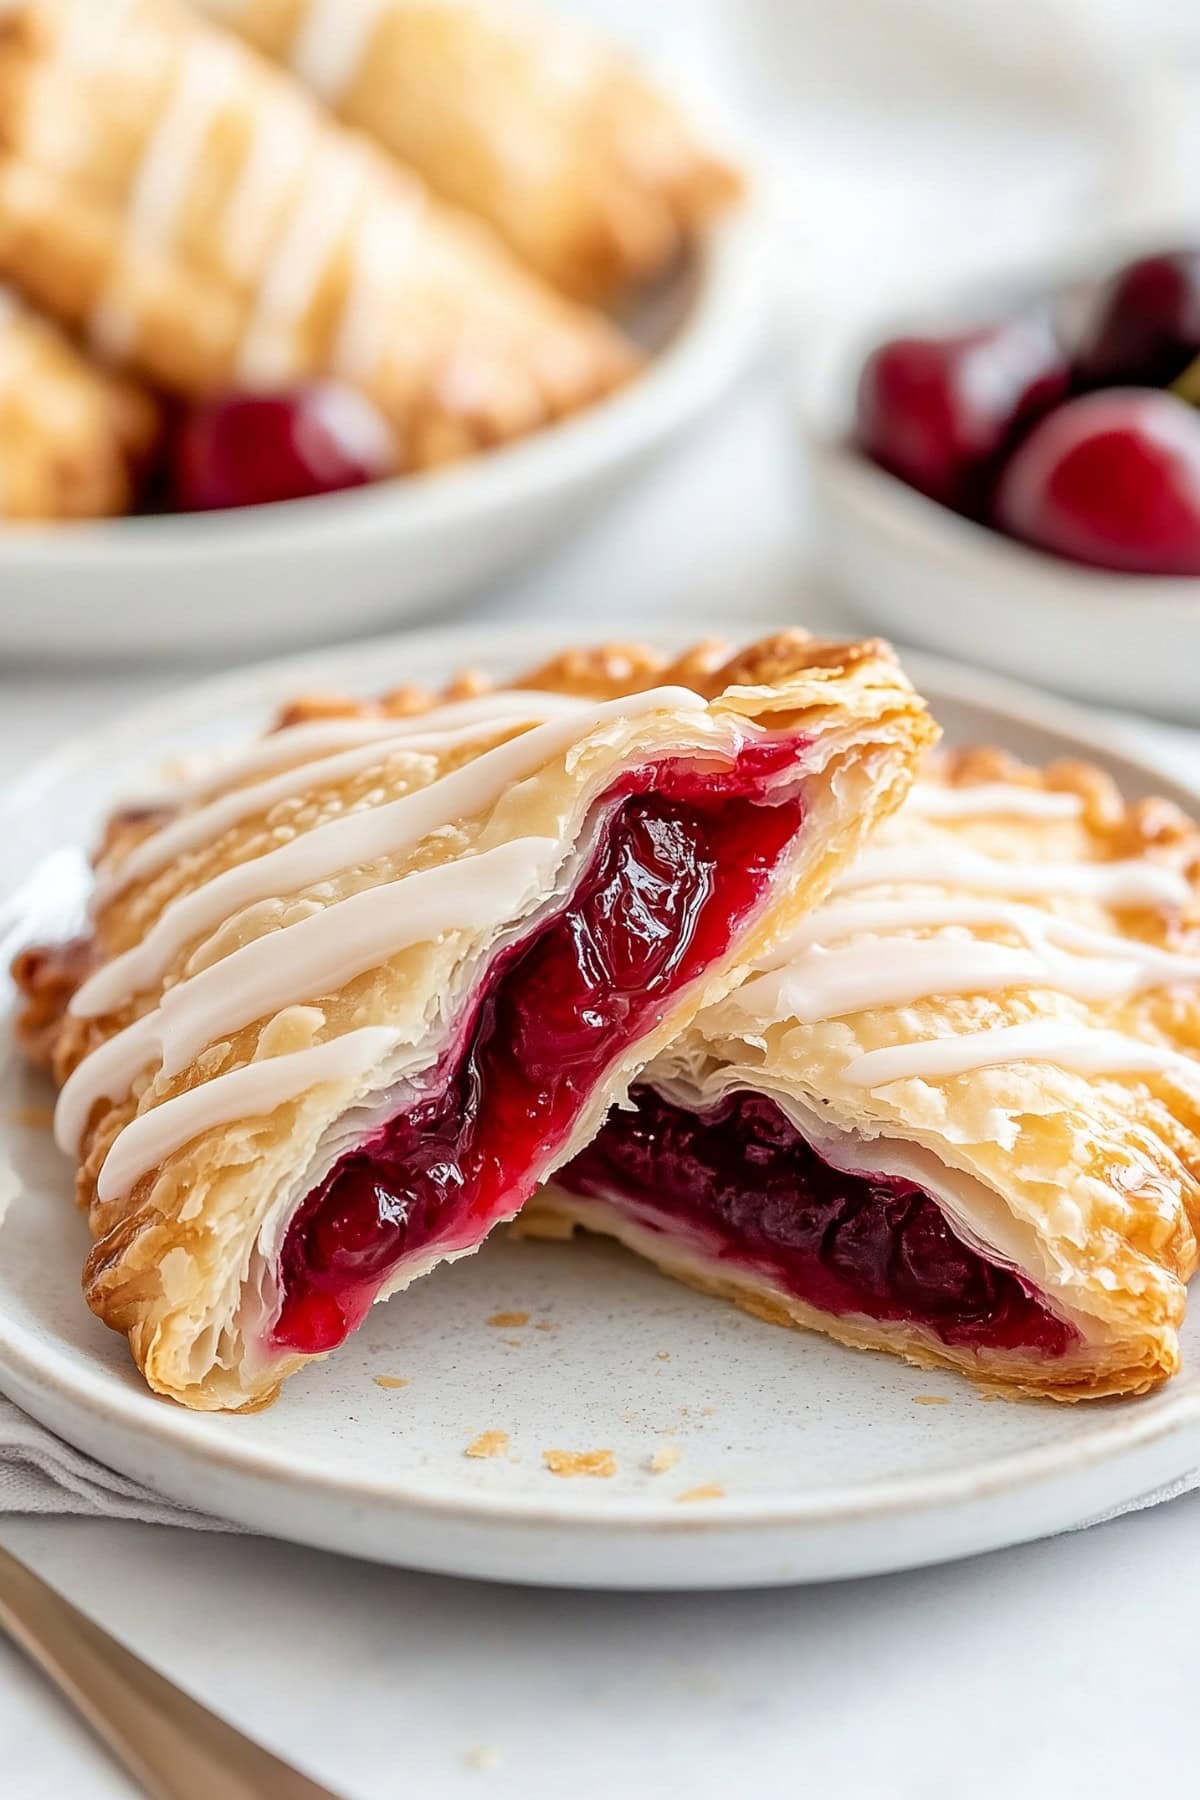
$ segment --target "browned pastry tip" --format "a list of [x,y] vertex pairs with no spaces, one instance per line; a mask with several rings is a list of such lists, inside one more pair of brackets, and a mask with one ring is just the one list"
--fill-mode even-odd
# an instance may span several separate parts
[[46,1073],[56,1074],[57,1053],[64,1020],[72,996],[96,964],[95,941],[89,936],[80,936],[61,943],[30,946],[18,952],[11,966],[11,975],[22,1001],[15,1025],[15,1035],[25,1058],[35,1067]]

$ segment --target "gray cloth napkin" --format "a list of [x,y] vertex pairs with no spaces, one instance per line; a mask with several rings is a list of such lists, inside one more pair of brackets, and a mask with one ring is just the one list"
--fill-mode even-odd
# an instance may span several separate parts
[[201,1514],[165,1498],[82,1454],[25,1415],[15,1404],[0,1395],[0,1513],[100,1517],[202,1529],[240,1531],[242,1527]]
[[[0,1395],[0,1513],[101,1517],[200,1529],[241,1532],[245,1527],[205,1515],[165,1498],[82,1454],[30,1419],[12,1402]],[[1078,1530],[1177,1498],[1200,1487],[1199,1468],[1154,1491],[1084,1522]]]

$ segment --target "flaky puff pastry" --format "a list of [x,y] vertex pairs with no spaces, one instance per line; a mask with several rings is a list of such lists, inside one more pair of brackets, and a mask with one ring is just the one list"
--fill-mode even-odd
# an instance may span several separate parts
[[[991,750],[957,753],[932,771],[832,895],[737,993],[703,1015],[645,1076],[642,1122],[619,1114],[539,1205],[553,1230],[577,1224],[613,1234],[670,1271],[779,1322],[815,1328],[849,1345],[895,1351],[918,1365],[954,1368],[1014,1391],[1066,1400],[1143,1392],[1174,1373],[1200,1212],[1200,948],[1196,829],[1164,801],[1125,806],[1107,778],[1089,767],[1060,765],[1038,774]],[[709,1175],[688,1160],[694,1194],[660,1210],[651,1192],[656,1172],[667,1186],[662,1146],[679,1131],[733,1175],[742,1200],[713,1200]],[[852,1174],[835,1208],[825,1166]],[[851,1286],[835,1306],[828,1285],[850,1269]]]
[[562,290],[589,301],[609,301],[663,271],[707,219],[736,195],[739,183],[732,169],[702,147],[676,108],[623,57],[576,20],[527,0],[195,0],[202,8],[290,67],[347,122],[369,133],[417,171],[444,197],[483,216],[524,259]]
[[87,358],[48,321],[35,315],[6,290],[0,290],[0,519],[38,521],[96,518],[124,514],[133,504],[136,470],[149,459],[160,429],[159,409],[151,396],[134,383],[103,370]]
[[314,695],[288,711],[280,730],[167,801],[117,814],[100,849],[91,939],[18,958],[26,1044],[59,1078],[58,1137],[80,1160],[78,1189],[96,1239],[83,1282],[90,1307],[125,1334],[150,1386],[200,1409],[259,1405],[306,1356],[340,1341],[371,1303],[446,1259],[467,1253],[590,1135],[648,1058],[662,1049],[821,895],[872,826],[901,800],[933,726],[889,656],[876,644],[829,645],[792,632],[732,655],[708,644],[673,662],[634,645],[570,652],[506,690],[469,677],[440,700],[407,689],[374,706]]
[[511,439],[590,403],[630,375],[637,363],[631,347],[602,316],[570,303],[517,264],[486,226],[433,200],[422,182],[365,139],[338,126],[290,79],[231,35],[211,26],[176,0],[31,0],[0,12],[0,269],[106,355],[173,393],[195,400],[232,387],[275,388],[313,377],[341,378],[370,396],[396,428],[402,465],[423,468]]

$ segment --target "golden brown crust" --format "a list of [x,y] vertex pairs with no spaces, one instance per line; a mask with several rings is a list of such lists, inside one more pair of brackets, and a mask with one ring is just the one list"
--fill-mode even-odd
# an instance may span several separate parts
[[345,379],[368,395],[394,426],[402,466],[422,469],[505,442],[590,404],[634,373],[638,356],[609,321],[567,301],[520,267],[482,223],[433,201],[417,178],[329,119],[286,78],[244,46],[169,0],[134,0],[104,20],[92,0],[29,0],[6,13],[0,44],[0,268],[58,318],[164,390],[193,400],[233,386],[272,387],[316,377]]

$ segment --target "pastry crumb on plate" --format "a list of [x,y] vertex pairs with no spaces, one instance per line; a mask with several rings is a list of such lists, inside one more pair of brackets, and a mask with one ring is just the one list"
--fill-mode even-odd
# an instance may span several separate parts
[[611,1449],[576,1452],[558,1449],[551,1449],[542,1451],[543,1462],[550,1473],[560,1477],[590,1476],[604,1478],[612,1477],[617,1471],[617,1461]]
[[501,1455],[507,1450],[509,1443],[509,1434],[502,1430],[493,1429],[480,1433],[466,1447],[464,1454],[468,1457],[479,1459],[495,1458]]

